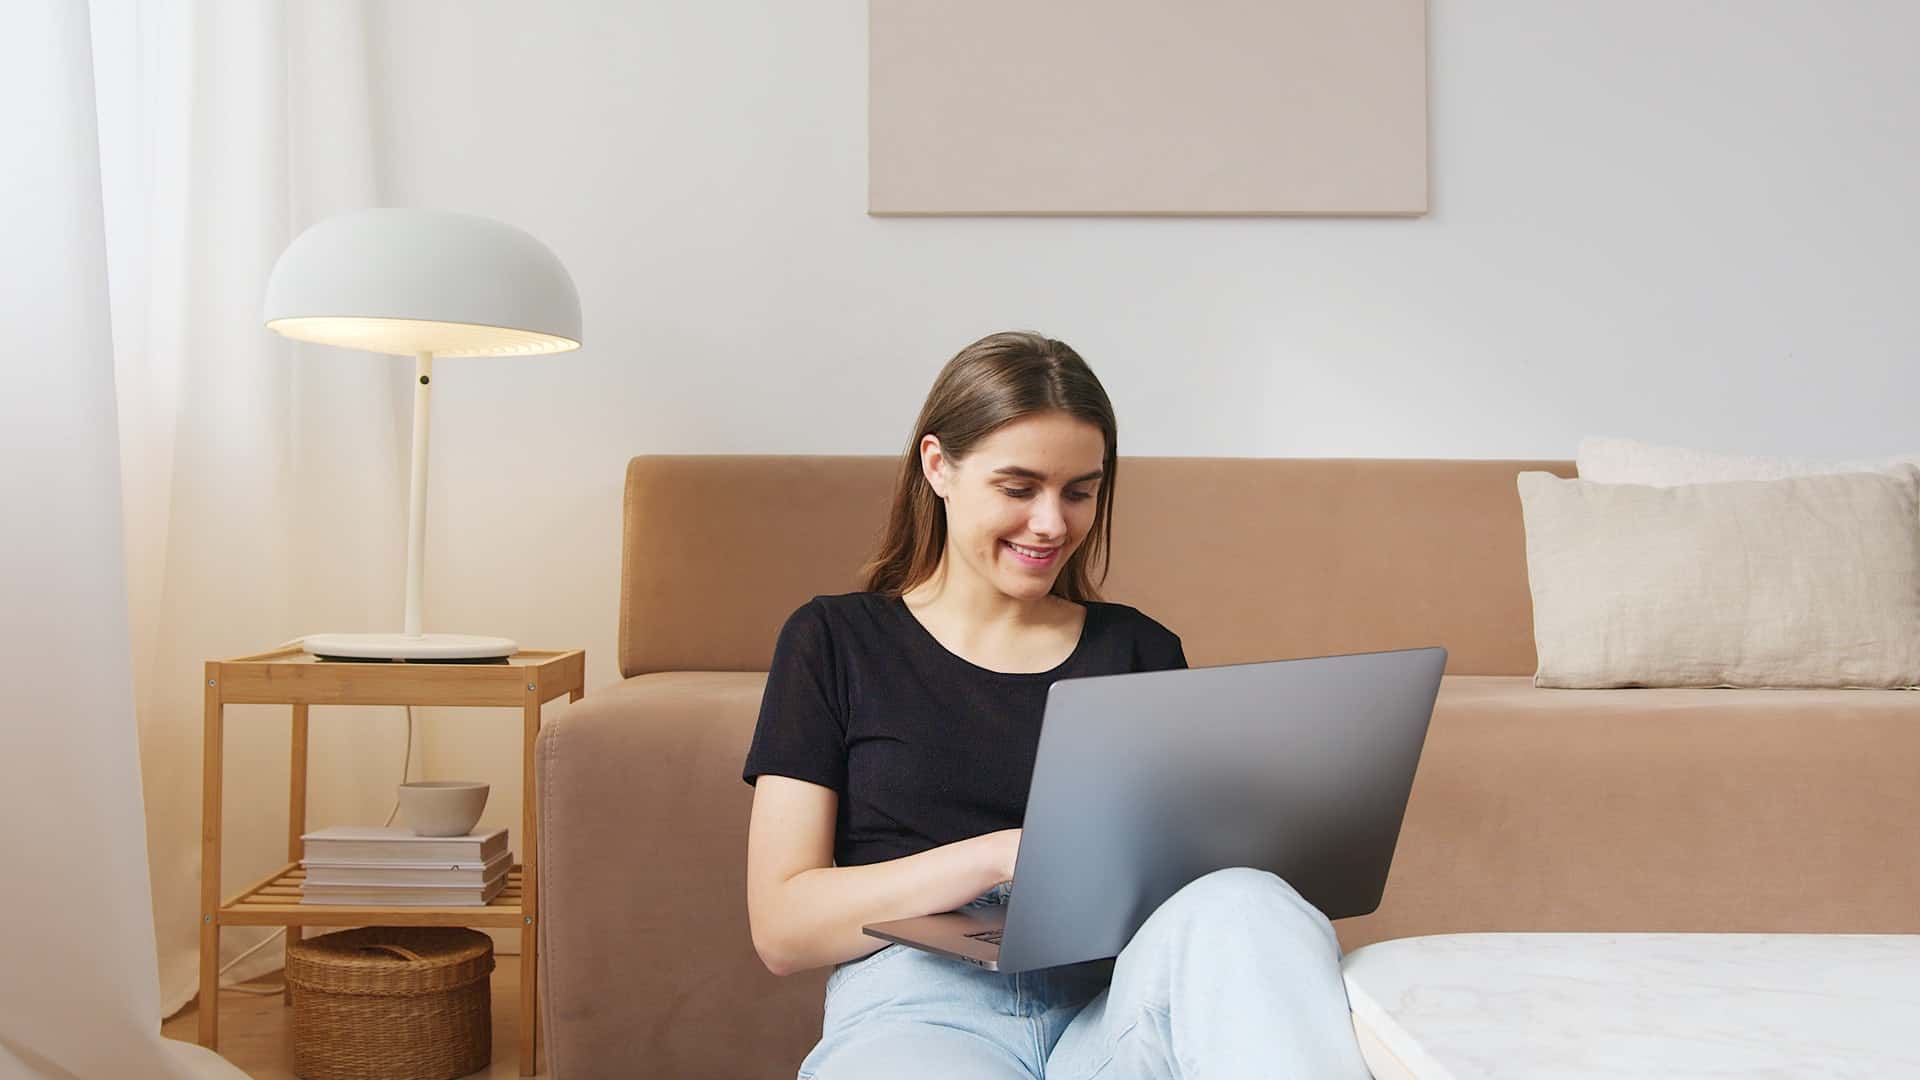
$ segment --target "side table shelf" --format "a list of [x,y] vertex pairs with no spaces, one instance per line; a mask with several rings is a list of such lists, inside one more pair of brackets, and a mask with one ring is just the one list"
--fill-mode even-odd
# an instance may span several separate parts
[[[199,1044],[217,1049],[220,928],[224,926],[286,926],[289,946],[306,926],[442,926],[521,929],[520,1028],[520,1075],[531,1076],[536,1069],[539,1022],[537,964],[538,894],[534,745],[544,704],[563,695],[573,702],[583,696],[584,652],[521,650],[503,662],[466,664],[321,661],[296,647],[206,663],[201,900]],[[517,844],[521,862],[510,868],[507,888],[486,906],[361,906],[300,904],[302,841],[306,828],[308,736],[312,705],[502,707],[522,709],[522,821]],[[221,839],[225,706],[236,704],[290,705],[292,726],[288,815],[288,864],[221,902]]]
[[218,911],[220,925],[290,925],[352,927],[377,924],[387,926],[438,926],[510,928],[523,926],[522,882],[524,866],[517,864],[510,867],[506,887],[487,905],[376,907],[341,905],[301,904],[299,895],[306,871],[295,861],[224,903]]

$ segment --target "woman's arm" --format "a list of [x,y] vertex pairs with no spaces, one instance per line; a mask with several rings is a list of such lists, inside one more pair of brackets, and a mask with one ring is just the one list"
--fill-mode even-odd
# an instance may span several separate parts
[[833,845],[838,796],[831,788],[779,775],[761,775],[756,781],[748,844],[747,893],[750,926],[755,950],[771,972],[782,975],[858,958],[878,950],[886,943],[861,933],[862,925],[953,910],[1012,877],[1021,830],[990,833],[882,863],[850,867],[833,867]]

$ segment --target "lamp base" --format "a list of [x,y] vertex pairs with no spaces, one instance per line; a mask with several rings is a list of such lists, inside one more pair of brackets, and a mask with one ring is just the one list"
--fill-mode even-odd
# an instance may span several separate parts
[[450,634],[411,635],[390,633],[365,634],[315,634],[301,639],[304,651],[323,659],[426,662],[484,662],[504,659],[517,651],[517,644],[509,638]]

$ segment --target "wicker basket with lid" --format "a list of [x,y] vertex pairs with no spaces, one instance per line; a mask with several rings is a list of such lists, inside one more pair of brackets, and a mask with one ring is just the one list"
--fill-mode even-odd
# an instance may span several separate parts
[[290,944],[285,978],[292,992],[293,1072],[307,1080],[358,1080],[362,1078],[448,1080],[485,1068],[491,1061],[491,1004],[489,978],[494,966],[491,938],[475,930],[445,927],[370,927],[334,933]]

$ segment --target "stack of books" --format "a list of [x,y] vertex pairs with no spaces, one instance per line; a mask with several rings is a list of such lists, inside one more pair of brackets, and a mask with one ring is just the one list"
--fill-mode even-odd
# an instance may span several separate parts
[[301,903],[367,906],[485,906],[504,889],[512,859],[504,827],[457,837],[416,836],[410,829],[339,826],[303,834],[305,875],[301,887]]

